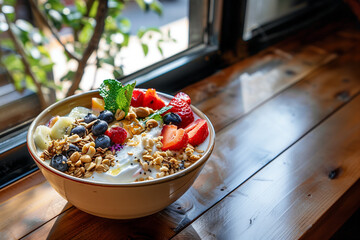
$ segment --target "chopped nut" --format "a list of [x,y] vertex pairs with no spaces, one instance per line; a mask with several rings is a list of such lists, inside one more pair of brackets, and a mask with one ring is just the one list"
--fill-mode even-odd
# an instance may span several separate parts
[[95,142],[90,142],[86,144],[82,147],[82,153],[85,154],[87,153],[90,147],[95,147]]
[[188,146],[187,148],[186,146],[185,152],[188,156],[192,155],[194,151],[194,149]]
[[122,120],[122,118],[123,120],[125,116],[125,112],[123,110],[119,109],[118,108],[115,114],[115,119],[118,121]]
[[88,149],[88,152],[87,150],[86,155],[88,155],[92,158],[96,152],[95,148],[92,146],[91,145]]
[[149,168],[148,162],[147,164],[146,162],[142,164],[142,167],[144,171],[147,171]]
[[89,171],[93,169],[96,165],[94,162],[89,162],[91,163],[86,163],[84,166],[87,171]]
[[76,143],[81,141],[82,139],[76,134],[73,135],[69,137],[67,137],[67,141],[71,143]]
[[136,114],[133,110],[133,107],[130,106],[128,113],[125,118],[125,119],[130,121],[136,119],[137,115]]
[[154,110],[148,107],[135,107],[137,108],[133,108],[134,113],[138,116],[137,117],[143,118],[148,116],[153,113],[154,113]]
[[70,156],[69,160],[74,163],[78,161],[80,157],[81,156],[79,152],[75,151],[77,152],[75,152]]
[[82,161],[80,160],[78,160],[75,164],[76,167],[78,167],[82,165]]
[[160,168],[161,173],[162,172],[166,172],[170,170],[166,167],[164,166]]
[[199,160],[201,156],[199,155],[191,155],[190,158],[191,161],[195,161]]
[[146,161],[150,161],[154,159],[153,158],[151,155],[143,155],[143,159]]
[[104,159],[102,162],[102,164],[107,165],[108,165],[109,167],[110,163],[109,159]]
[[100,156],[98,157],[96,157],[95,160],[96,166],[99,166],[102,162],[102,157]]
[[158,126],[158,122],[157,121],[153,119],[149,119],[146,123],[146,127],[150,129]]
[[160,156],[158,157],[154,160],[155,164],[160,165],[162,163],[163,159],[163,158],[164,157]]
[[87,163],[91,162],[91,157],[88,155],[82,155],[80,158],[81,162],[86,163]]
[[[163,146],[162,142],[160,141],[156,143],[156,147],[157,149],[161,149]],[[165,154],[166,154],[166,153],[165,152]]]
[[156,176],[158,178],[166,176],[165,175],[165,173],[163,172],[159,173],[157,173]]

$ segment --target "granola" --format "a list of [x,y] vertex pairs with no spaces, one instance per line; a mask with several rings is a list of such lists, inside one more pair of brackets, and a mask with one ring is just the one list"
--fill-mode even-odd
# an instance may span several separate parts
[[[174,105],[175,111],[166,114],[171,108],[171,100],[167,107],[151,91],[151,101],[146,104],[146,98],[148,91],[142,92],[145,96],[140,107],[137,102],[133,103],[135,91],[139,94],[140,90],[134,89],[131,105],[128,109],[118,109],[112,113],[105,109],[98,115],[95,106],[90,109],[79,107],[74,108],[68,116],[56,116],[50,120],[47,126],[41,126],[33,138],[40,151],[40,158],[53,167],[69,175],[80,178],[85,178],[103,182],[134,182],[151,180],[174,174],[190,166],[200,159],[208,143],[207,137],[208,133],[208,128],[205,120],[200,119],[189,121],[189,110],[188,99],[182,95],[180,100],[174,97],[176,104],[185,105],[187,117],[183,112],[183,108],[178,108],[178,105]],[[188,120],[187,128],[179,126]]]

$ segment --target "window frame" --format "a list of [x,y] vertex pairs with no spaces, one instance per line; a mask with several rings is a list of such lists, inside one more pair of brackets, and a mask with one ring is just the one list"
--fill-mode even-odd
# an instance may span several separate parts
[[[200,41],[198,37],[189,38],[189,48],[184,51],[169,58],[163,60],[120,79],[121,83],[128,83],[137,82],[137,87],[146,88],[151,87],[163,92],[169,93],[173,93],[189,84],[197,81],[215,72],[221,64],[221,55],[220,44],[222,20],[223,0],[200,0],[198,1],[189,1],[189,34],[198,31],[202,33],[203,39]],[[7,172],[0,180],[0,189],[1,189],[30,174],[38,170],[37,166],[27,151],[26,140],[27,130],[33,119],[30,120],[20,125],[14,127],[5,132],[0,133],[0,167],[10,165],[14,162],[26,163],[20,168]],[[199,14],[194,13],[201,12],[202,23],[199,25]],[[191,26],[191,22],[197,24]]]

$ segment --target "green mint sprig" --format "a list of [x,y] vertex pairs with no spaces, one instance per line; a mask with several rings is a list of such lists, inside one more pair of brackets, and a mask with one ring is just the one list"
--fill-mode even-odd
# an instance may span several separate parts
[[99,89],[99,94],[103,97],[105,104],[105,109],[109,110],[115,114],[118,108],[124,111],[126,116],[129,110],[129,109],[131,102],[133,89],[135,88],[136,83],[130,84],[124,86],[118,81],[114,79],[106,79],[108,80],[104,80]]

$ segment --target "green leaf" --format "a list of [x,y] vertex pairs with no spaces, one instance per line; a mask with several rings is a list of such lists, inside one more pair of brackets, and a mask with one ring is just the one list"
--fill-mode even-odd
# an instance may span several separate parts
[[26,88],[31,90],[35,92],[37,92],[37,89],[31,77],[27,75],[26,74],[25,80]]
[[153,31],[151,32],[156,32],[160,34],[162,34],[162,33],[158,28],[152,27],[148,27],[150,28],[140,28],[138,31],[137,35],[140,39],[141,38],[145,35],[145,33],[149,32]]
[[6,15],[11,22],[13,22],[15,19],[15,12],[14,7],[9,4],[5,5],[5,3],[2,8],[2,11],[5,15],[6,13]]
[[86,13],[87,9],[85,1],[81,0],[75,0],[75,4],[77,11],[79,11],[83,16]]
[[164,57],[163,51],[160,45],[158,43],[157,47],[161,55]]
[[71,81],[75,75],[75,72],[73,71],[68,71],[64,76],[60,78],[60,80],[61,82],[66,80]]
[[99,60],[101,61],[108,64],[112,66],[114,66],[115,62],[115,59],[113,57],[109,57],[107,58],[103,58]]
[[10,74],[12,78],[14,81],[14,86],[17,91],[22,91],[24,89],[24,85],[23,85],[25,77],[26,77],[23,71],[11,71]]
[[139,7],[144,11],[146,10],[146,5],[144,1],[142,0],[135,0]]
[[2,58],[3,65],[4,64],[9,71],[10,72],[16,70],[24,71],[24,67],[21,60],[20,60],[19,56],[17,56],[14,54],[10,55],[4,56]]
[[116,24],[119,30],[124,33],[129,33],[131,28],[131,23],[129,19],[124,17],[117,17],[116,20]]
[[92,36],[93,34],[94,29],[91,23],[89,22],[87,22],[81,31],[79,35],[79,42],[83,44],[89,43],[88,42]]
[[129,84],[123,87],[119,90],[117,95],[116,102],[118,105],[119,109],[123,110],[125,112],[125,116],[127,116],[131,102],[133,90],[134,90],[136,83],[134,82],[133,84]]
[[157,13],[160,16],[162,16],[163,9],[162,5],[159,1],[155,0],[150,4],[150,9]]
[[121,68],[117,68],[113,70],[113,74],[116,79],[118,79],[122,77],[123,76],[123,72]]
[[106,109],[114,113],[115,113],[118,108],[118,105],[116,101],[118,92],[122,87],[122,84],[118,81],[114,79],[106,79],[108,80],[104,80],[102,84],[100,85],[99,92],[100,96],[102,96],[104,100],[105,104],[105,109]]
[[98,0],[94,1],[94,2],[91,8],[89,13],[89,17],[90,17],[94,18],[96,15],[99,4],[99,1]]
[[147,56],[148,52],[149,49],[147,44],[141,43],[141,44],[143,51],[144,55]]
[[48,5],[49,4],[50,4],[50,8],[55,10],[61,12],[65,6],[60,2],[62,1],[56,0],[48,0],[46,1]]

